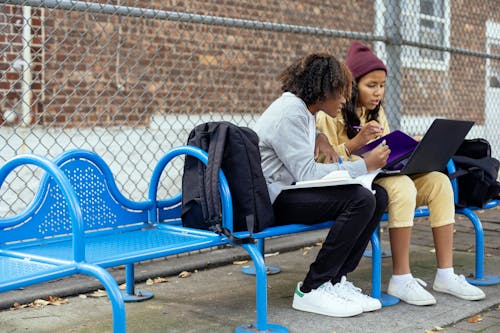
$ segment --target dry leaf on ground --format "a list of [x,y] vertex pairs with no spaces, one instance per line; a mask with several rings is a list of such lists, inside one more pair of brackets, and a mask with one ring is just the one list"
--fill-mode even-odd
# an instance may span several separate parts
[[95,297],[93,298],[105,297],[107,296],[107,292],[104,290],[98,289],[98,290],[93,292],[93,293],[88,294],[88,297]]
[[238,261],[233,261],[233,265],[240,265],[247,264],[248,262],[248,260],[240,260]]
[[10,309],[11,310],[16,310],[29,307],[32,308],[37,308],[49,305],[53,305],[57,306],[68,303],[68,300],[53,296],[49,296],[44,299],[37,299],[30,303],[26,304],[20,304],[19,302],[15,302]]
[[469,323],[477,323],[482,321],[482,319],[483,319],[481,314],[478,314],[474,316],[468,318],[467,321]]
[[11,306],[10,310],[17,310],[22,309],[28,307],[28,304],[21,304],[17,302],[16,302]]
[[49,305],[54,305],[58,306],[63,304],[67,304],[68,302],[68,300],[67,299],[63,299],[59,297],[49,296],[45,298],[44,301],[48,302]]
[[154,284],[153,280],[149,278],[150,279],[147,279],[145,283],[149,286]]
[[264,254],[264,257],[269,257],[276,256],[280,254],[279,250],[278,252],[268,253]]
[[155,284],[168,282],[168,279],[161,277],[157,277],[153,279],[153,281]]
[[182,271],[178,276],[178,278],[187,278],[191,276],[193,274],[190,272],[186,271]]
[[122,290],[126,290],[126,283],[122,283],[124,284],[119,285],[119,289]]

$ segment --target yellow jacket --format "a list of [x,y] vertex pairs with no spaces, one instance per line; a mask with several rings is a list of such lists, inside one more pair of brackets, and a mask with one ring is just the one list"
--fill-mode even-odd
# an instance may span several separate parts
[[[353,156],[349,156],[345,148],[345,143],[349,140],[345,126],[344,120],[340,112],[334,119],[321,111],[316,114],[316,125],[318,130],[326,135],[336,152],[345,159],[357,158]],[[389,125],[384,109],[380,106],[378,121],[384,129],[382,134],[385,135],[390,132]],[[356,109],[357,114],[360,119],[360,126],[364,126],[367,121],[368,112],[363,106]]]

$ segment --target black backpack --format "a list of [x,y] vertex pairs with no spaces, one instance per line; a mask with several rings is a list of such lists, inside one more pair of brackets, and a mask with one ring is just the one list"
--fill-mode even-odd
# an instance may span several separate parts
[[221,219],[221,206],[218,188],[219,181],[218,176],[220,167],[226,176],[231,193],[233,209],[233,231],[243,231],[258,232],[274,224],[274,215],[265,179],[263,175],[257,134],[249,128],[237,126],[228,122],[210,122],[196,126],[190,133],[187,144],[198,147],[208,152],[209,159],[207,168],[198,159],[186,155],[182,180],[182,210],[181,215],[183,226],[193,228],[209,230],[229,235],[227,230],[223,230]]
[[457,169],[455,173],[449,175],[450,178],[457,178],[459,189],[457,207],[470,207],[468,206],[482,207],[490,200],[499,197],[500,191],[500,184],[497,179],[500,163],[496,158],[491,157],[491,147],[488,141],[478,138],[479,139],[464,140],[456,153],[452,158]]

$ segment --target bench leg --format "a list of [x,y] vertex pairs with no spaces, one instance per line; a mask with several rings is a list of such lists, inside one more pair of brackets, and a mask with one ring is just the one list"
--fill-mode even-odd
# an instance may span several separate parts
[[481,222],[476,213],[472,210],[468,208],[463,208],[456,211],[459,213],[464,215],[472,222],[475,232],[475,274],[474,278],[466,278],[470,283],[476,285],[492,285],[500,283],[500,278],[493,276],[484,275],[484,233]]
[[[250,265],[246,267],[244,267],[240,270],[245,274],[250,275],[256,275],[255,265]],[[279,267],[276,266],[266,265],[266,271],[268,275],[271,275],[279,273],[281,271]],[[260,253],[263,258],[264,258],[265,250],[265,239],[258,239],[257,241],[257,245]]]
[[132,264],[127,264],[125,274],[126,272],[126,290],[122,291],[123,297],[125,302],[139,302],[153,298],[153,293],[143,290],[135,290],[135,270],[133,262]]
[[111,275],[104,269],[100,267],[82,263],[78,263],[78,270],[83,274],[93,276],[99,280],[106,290],[112,306],[113,333],[126,333],[126,325],[125,304],[117,283]]
[[241,246],[248,252],[255,264],[256,270],[256,323],[240,326],[236,328],[235,332],[239,333],[250,332],[260,332],[264,333],[281,332],[288,332],[287,328],[283,326],[275,324],[269,324],[267,321],[267,277],[264,260],[262,254],[256,245],[252,244],[245,244]]
[[[392,254],[390,249],[381,249],[381,254],[382,258],[392,257]],[[372,257],[373,255],[373,250],[365,250],[363,255],[366,257]],[[388,221],[388,212],[384,213],[381,219],[381,221]],[[380,225],[376,230],[378,234],[378,239],[380,239]]]
[[380,300],[380,301],[384,307],[394,305],[399,303],[399,299],[395,297],[381,292],[382,268],[382,252],[380,243],[379,232],[379,226],[374,231],[371,237],[372,255],[372,291],[371,296]]

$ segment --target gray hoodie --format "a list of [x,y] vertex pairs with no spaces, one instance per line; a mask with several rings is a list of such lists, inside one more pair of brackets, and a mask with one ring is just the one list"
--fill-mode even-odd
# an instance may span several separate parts
[[301,99],[289,92],[285,92],[269,106],[259,119],[254,128],[259,137],[259,145],[262,161],[262,168],[272,202],[274,202],[284,186],[300,181],[319,179],[335,170],[347,170],[352,177],[356,177],[368,173],[363,159],[352,162],[336,163],[329,164],[317,163],[314,159],[314,152],[316,132],[315,118]]

